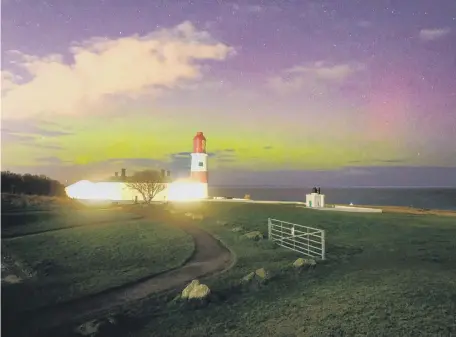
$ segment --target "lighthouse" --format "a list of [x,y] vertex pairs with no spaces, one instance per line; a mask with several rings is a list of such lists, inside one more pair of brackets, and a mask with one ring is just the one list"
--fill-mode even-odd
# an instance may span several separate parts
[[191,160],[191,180],[195,182],[206,184],[208,183],[207,160],[208,156],[206,152],[206,139],[202,132],[197,132],[196,136],[193,139],[193,151],[191,154],[192,159]]
[[208,170],[207,163],[208,155],[206,152],[206,139],[202,132],[198,132],[193,139],[193,151],[191,154],[191,180],[195,187],[199,191],[197,194],[202,198],[208,198]]

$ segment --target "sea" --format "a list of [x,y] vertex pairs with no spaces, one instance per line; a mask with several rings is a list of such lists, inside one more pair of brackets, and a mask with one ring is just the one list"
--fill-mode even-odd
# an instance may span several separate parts
[[[435,187],[423,188],[377,188],[369,188],[365,187],[359,188],[325,188],[321,187],[321,193],[325,195],[325,203],[332,204],[348,204],[390,206],[403,206],[427,209],[456,210],[456,188],[439,188]],[[234,187],[214,186],[209,188],[209,193],[210,197],[219,196],[223,197],[244,198],[247,193],[252,200],[296,201],[305,201],[306,194],[311,193],[312,188],[289,188],[267,187]]]

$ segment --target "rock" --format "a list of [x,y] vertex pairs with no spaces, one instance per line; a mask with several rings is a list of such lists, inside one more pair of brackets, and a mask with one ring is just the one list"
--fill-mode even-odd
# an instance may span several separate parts
[[270,279],[271,278],[271,274],[263,268],[262,268],[255,270],[255,276],[259,278],[261,281],[265,281]]
[[7,282],[5,283],[15,284],[19,283],[23,280],[21,278],[13,274],[10,274],[3,278],[2,281]]
[[293,263],[293,267],[298,269],[309,268],[314,268],[316,265],[316,261],[313,259],[309,259],[299,258]]
[[259,289],[268,282],[271,278],[271,274],[263,268],[260,268],[255,271],[248,274],[241,279],[240,284],[244,289],[253,290],[257,290]]
[[80,325],[76,330],[76,332],[83,336],[94,336],[97,332],[98,334],[99,330],[101,322],[100,322],[96,320],[92,320],[90,321],[89,321]]
[[258,241],[264,238],[263,234],[261,232],[257,231],[252,231],[254,232],[250,232],[243,235],[246,238],[251,240]]
[[241,283],[245,284],[248,283],[249,283],[254,280],[255,276],[255,272],[252,272],[248,274],[241,279]]
[[99,320],[92,320],[82,324],[75,329],[75,332],[83,336],[109,335],[113,335],[118,327],[116,326],[117,322],[116,318],[112,316],[107,316],[109,317]]
[[200,285],[200,284],[199,280],[194,280],[189,284],[188,284],[186,288],[182,291],[181,296],[182,299],[188,299],[189,297],[189,295],[194,288]]
[[243,228],[242,226],[236,226],[238,227],[234,227],[232,230],[232,232],[240,232],[244,229]]
[[188,299],[190,300],[192,299],[203,300],[207,299],[211,292],[208,286],[204,284],[200,284],[196,286],[189,292]]
[[216,223],[218,225],[227,226],[228,224],[228,222],[221,220],[217,220]]
[[117,321],[115,317],[111,316],[110,315],[107,319],[107,322],[112,325],[118,324],[117,323]]

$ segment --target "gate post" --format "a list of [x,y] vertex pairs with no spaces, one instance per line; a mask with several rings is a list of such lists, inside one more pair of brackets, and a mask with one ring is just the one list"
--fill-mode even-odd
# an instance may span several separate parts
[[272,239],[271,235],[272,229],[272,223],[270,218],[268,218],[268,239],[270,240]]

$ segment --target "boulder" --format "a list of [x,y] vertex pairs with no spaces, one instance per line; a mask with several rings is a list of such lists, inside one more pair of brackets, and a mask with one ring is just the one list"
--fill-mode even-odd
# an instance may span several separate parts
[[208,286],[204,284],[199,284],[192,289],[189,294],[188,297],[189,300],[204,300],[208,298],[211,292]]
[[76,328],[76,332],[81,335],[84,336],[93,336],[98,333],[100,328],[101,322],[96,320],[92,320],[82,324],[78,327]]
[[253,231],[242,235],[246,238],[251,240],[258,241],[264,238],[263,234],[261,232],[257,231]]
[[21,278],[16,275],[12,274],[11,274],[9,275],[8,275],[2,279],[2,284],[3,282],[3,281],[7,283],[14,284],[20,283],[22,280]]
[[255,271],[248,274],[241,279],[240,284],[244,289],[253,290],[257,290],[259,289],[268,282],[271,278],[271,273],[264,269],[265,268],[260,268]]
[[216,223],[218,225],[227,226],[228,224],[228,222],[221,220],[217,220]]
[[92,320],[82,324],[76,328],[76,333],[83,336],[112,335],[118,329],[116,317],[109,316],[109,317],[99,320]]
[[255,272],[252,272],[248,274],[241,279],[241,283],[245,284],[248,283],[249,283],[254,280],[255,276]]
[[316,262],[315,260],[310,258],[306,259],[302,258],[298,258],[293,264],[293,267],[297,269],[308,269],[313,268],[316,266]]
[[261,281],[266,281],[270,279],[271,277],[271,276],[270,272],[269,272],[263,268],[262,268],[255,270],[255,276]]
[[243,231],[243,227],[241,226],[236,226],[238,227],[234,227],[232,230],[232,232],[239,232]]
[[184,289],[181,294],[181,298],[184,299],[188,299],[189,297],[189,295],[194,288],[200,285],[200,284],[199,280],[194,280],[189,284]]

